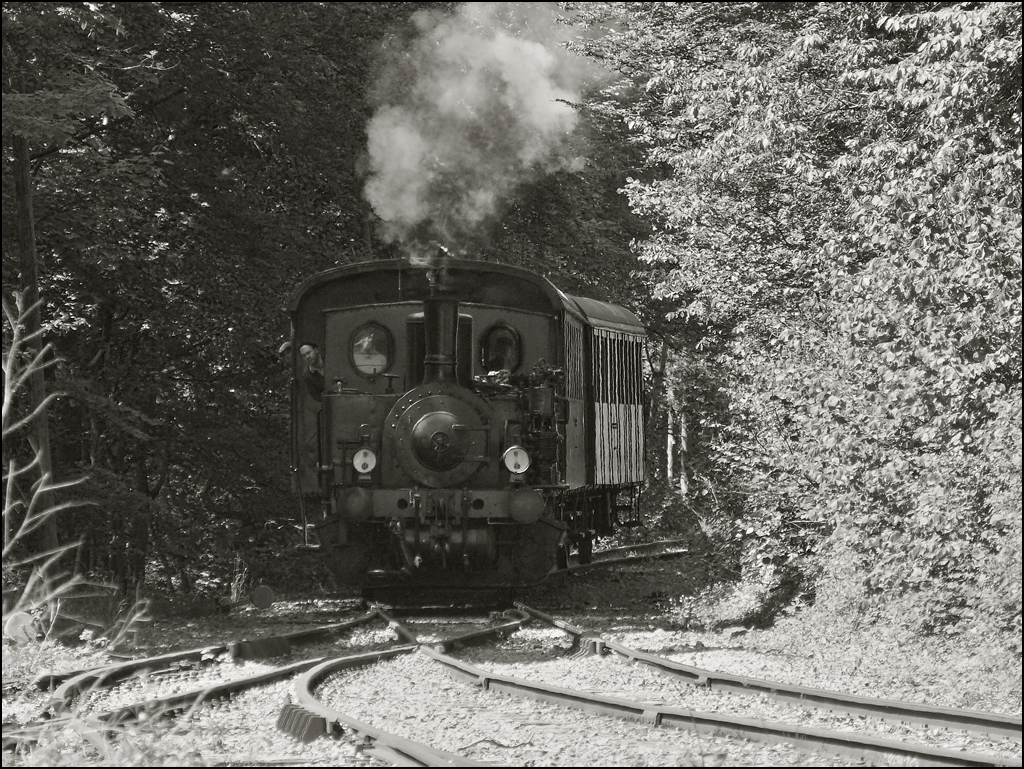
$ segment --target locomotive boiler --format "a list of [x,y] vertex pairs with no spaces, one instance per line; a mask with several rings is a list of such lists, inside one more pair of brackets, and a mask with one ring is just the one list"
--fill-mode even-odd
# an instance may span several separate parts
[[644,479],[644,440],[642,354],[646,332],[633,314],[621,307],[562,293],[546,279],[522,268],[451,258],[442,252],[428,261],[390,260],[340,266],[309,278],[294,291],[288,304],[292,325],[292,467],[295,490],[315,513],[319,539],[330,569],[341,584],[365,587],[509,587],[537,582],[573,549],[588,563],[594,540],[637,518],[637,493]]

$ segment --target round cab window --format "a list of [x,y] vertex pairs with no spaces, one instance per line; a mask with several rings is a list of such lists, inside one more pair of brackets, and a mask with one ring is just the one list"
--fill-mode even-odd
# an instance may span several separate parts
[[484,337],[481,352],[481,361],[484,372],[505,371],[513,372],[519,368],[521,361],[521,349],[519,337],[515,330],[506,326],[498,326],[489,330]]
[[359,328],[353,335],[351,355],[353,364],[356,370],[362,374],[371,376],[382,373],[390,367],[393,355],[391,338],[389,333],[381,326],[371,324]]

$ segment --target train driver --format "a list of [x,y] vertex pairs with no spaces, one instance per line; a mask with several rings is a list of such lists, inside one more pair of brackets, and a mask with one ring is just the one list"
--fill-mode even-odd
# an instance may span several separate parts
[[495,337],[491,350],[491,355],[487,362],[486,367],[489,373],[493,374],[499,371],[506,371],[511,372],[517,366],[517,354],[514,341],[504,334],[495,335]]
[[304,343],[299,348],[299,352],[306,364],[302,377],[311,396],[318,401],[322,401],[325,381],[324,374],[324,362],[317,345],[310,343]]

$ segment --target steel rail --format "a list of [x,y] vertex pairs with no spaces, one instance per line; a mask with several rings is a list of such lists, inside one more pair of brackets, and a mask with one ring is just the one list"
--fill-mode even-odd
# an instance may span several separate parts
[[47,673],[36,677],[30,685],[43,690],[59,687],[54,694],[54,698],[64,698],[65,694],[59,689],[74,680],[79,682],[66,689],[74,696],[82,691],[84,687],[108,681],[115,683],[141,670],[189,662],[202,662],[226,654],[237,659],[259,659],[288,653],[292,645],[312,642],[330,637],[356,626],[370,622],[378,618],[377,612],[373,611],[354,619],[263,639],[233,641],[225,643],[94,667],[55,673]]
[[628,659],[680,679],[690,684],[727,692],[765,695],[778,701],[830,711],[871,717],[894,723],[911,723],[928,727],[958,730],[1021,741],[1022,735],[1022,718],[978,711],[939,707],[894,700],[888,700],[788,684],[712,671],[672,661],[657,655],[641,652],[614,641],[608,640],[517,602],[517,608],[574,636],[577,644],[587,643],[591,652],[598,654],[613,652]]
[[377,609],[378,614],[388,625],[391,630],[395,633],[397,638],[402,639],[408,644],[415,646],[421,643],[416,635],[393,617],[381,609]]
[[43,731],[51,731],[82,720],[99,728],[114,728],[133,722],[166,716],[187,711],[208,702],[226,698],[251,688],[307,671],[326,662],[331,662],[341,667],[353,667],[371,664],[381,659],[412,651],[416,646],[405,646],[372,652],[366,652],[341,658],[320,657],[302,661],[231,681],[200,687],[187,691],[133,703],[110,711],[82,716],[68,712],[53,719],[15,726],[5,726],[1,735],[4,750],[14,749],[21,744],[36,742]]
[[[427,646],[443,653],[487,642],[493,640],[500,640],[516,632],[524,625],[532,621],[532,617],[527,613],[519,610],[511,610],[505,614],[510,617],[509,621],[500,625],[457,635],[435,642],[421,642],[422,646]],[[512,615],[518,615],[517,619]]]
[[235,680],[197,688],[163,697],[154,698],[124,706],[119,709],[96,715],[95,718],[103,722],[118,725],[133,721],[172,714],[195,708],[206,702],[222,699],[252,688],[306,671],[330,658],[326,657],[319,657],[314,659],[301,661]]
[[758,741],[777,743],[785,742],[804,749],[821,750],[845,756],[890,761],[894,759],[914,760],[928,766],[1020,766],[1019,760],[996,756],[961,752],[847,732],[840,732],[735,716],[731,717],[694,711],[684,707],[668,707],[584,692],[487,672],[421,645],[418,651],[447,668],[450,675],[480,687],[484,690],[550,702],[566,707],[647,723],[656,726],[670,726],[699,733],[722,734]]
[[[377,611],[355,619],[252,642],[238,642],[137,660],[117,665],[86,670],[61,684],[50,701],[57,718],[20,725],[5,725],[2,734],[3,749],[14,749],[17,745],[36,741],[42,730],[49,730],[60,724],[81,717],[70,712],[69,702],[87,689],[114,685],[138,670],[151,669],[156,665],[196,659],[196,655],[211,655],[229,651],[236,657],[243,656],[231,650],[243,645],[258,644],[267,639],[278,644],[283,639],[290,642],[306,643],[325,637],[333,637],[337,632],[381,618]],[[320,657],[302,661],[224,683],[200,687],[184,692],[134,703],[113,711],[87,716],[88,721],[113,727],[129,722],[183,711],[208,701],[225,698],[242,691],[304,671],[330,658]]]
[[689,554],[688,549],[675,551],[657,552],[631,556],[606,558],[601,560],[595,560],[587,564],[571,564],[564,568],[553,569],[547,573],[547,577],[555,576],[570,573],[574,574],[607,567],[626,565],[645,562],[653,560],[663,560],[685,556]]
[[[313,693],[314,688],[327,677],[339,670],[354,667],[358,664],[371,664],[386,658],[382,657],[357,664],[345,659],[328,661],[307,672],[296,680],[293,694],[294,702],[285,704],[276,726],[302,742],[309,742],[321,736],[342,734],[346,729],[370,745],[362,749],[364,753],[396,765],[441,766],[487,766],[487,762],[480,762],[391,734],[324,705]],[[443,649],[458,648],[492,639],[504,638],[533,620],[525,611],[510,612],[509,621],[493,627],[461,634],[434,642],[421,643],[415,634],[385,613],[381,612],[398,637],[405,639],[416,639],[414,643],[394,648],[392,656],[412,652],[427,645]]]
[[[660,548],[667,548],[684,547],[690,544],[690,540],[664,540],[656,542],[615,547],[593,552],[592,556],[595,562],[617,558],[619,554],[636,553],[638,557],[655,557],[661,553]],[[672,555],[677,555],[688,551],[665,551]]]
[[307,744],[321,736],[339,736],[347,730],[367,744],[363,752],[397,765],[430,766],[480,766],[485,764],[386,732],[324,705],[312,693],[314,688],[328,676],[341,670],[362,665],[373,664],[382,660],[414,652],[419,647],[411,644],[394,648],[371,659],[355,660],[350,658],[325,661],[296,680],[294,696],[297,702],[285,705],[277,722],[277,728]]
[[[232,681],[200,687],[191,690],[133,703],[108,712],[90,714],[84,717],[85,721],[101,727],[114,728],[129,723],[179,713],[197,707],[205,702],[226,698],[248,689],[305,671],[330,658],[320,657],[302,661]],[[2,736],[4,749],[10,749],[19,744],[35,742],[43,731],[51,731],[82,720],[83,716],[65,710],[55,718],[12,727],[4,726]]]
[[38,677],[34,683],[44,689],[41,682],[63,680],[50,697],[49,706],[58,715],[68,712],[74,699],[87,690],[104,687],[109,688],[139,672],[171,664],[178,664],[186,662],[207,663],[226,653],[237,659],[253,659],[265,656],[275,656],[288,653],[293,643],[307,643],[331,637],[341,632],[380,618],[379,613],[375,611],[351,620],[265,639],[231,642],[222,645],[205,647],[119,663],[112,665],[61,674],[50,674]]

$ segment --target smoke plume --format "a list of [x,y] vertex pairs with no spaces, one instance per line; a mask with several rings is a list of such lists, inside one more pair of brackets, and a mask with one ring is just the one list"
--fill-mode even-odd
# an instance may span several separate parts
[[370,173],[363,193],[383,222],[385,239],[403,244],[409,250],[434,242],[457,254],[478,245],[515,187],[542,174],[582,167],[582,160],[571,151],[569,140],[579,120],[574,107],[593,72],[583,60],[558,45],[558,36],[567,37],[568,27],[558,23],[555,4],[469,3],[446,15],[424,10],[414,14],[415,34],[405,40],[392,40],[373,96],[378,107],[368,126]]

